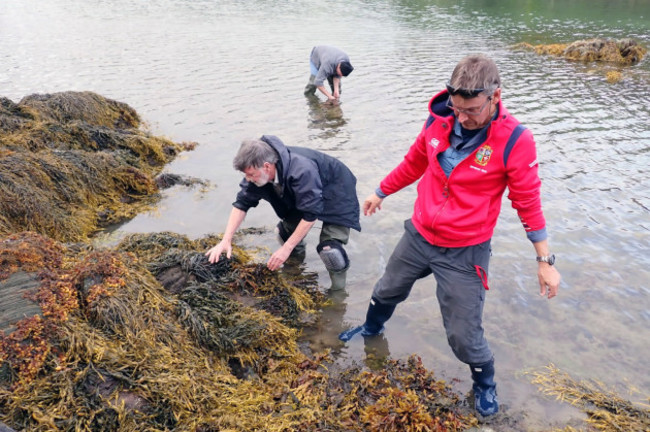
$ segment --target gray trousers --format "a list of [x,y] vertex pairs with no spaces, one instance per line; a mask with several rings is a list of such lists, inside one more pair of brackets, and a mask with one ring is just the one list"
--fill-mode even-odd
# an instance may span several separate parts
[[458,359],[466,364],[478,364],[490,361],[493,356],[485,337],[482,325],[482,316],[487,284],[487,274],[491,250],[489,241],[473,246],[454,248],[445,248],[432,245],[419,234],[409,219],[405,223],[405,232],[392,254],[383,275],[374,287],[373,296],[383,304],[396,304],[405,300],[417,280],[433,274],[437,283],[436,293],[449,345]]

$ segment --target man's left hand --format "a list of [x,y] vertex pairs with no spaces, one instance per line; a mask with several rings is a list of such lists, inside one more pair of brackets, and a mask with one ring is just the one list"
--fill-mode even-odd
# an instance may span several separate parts
[[267,263],[268,268],[273,271],[277,270],[281,268],[290,255],[293,250],[284,245],[274,252]]
[[547,296],[549,300],[557,295],[561,279],[561,276],[555,267],[546,263],[538,263],[538,278],[540,286],[540,296]]

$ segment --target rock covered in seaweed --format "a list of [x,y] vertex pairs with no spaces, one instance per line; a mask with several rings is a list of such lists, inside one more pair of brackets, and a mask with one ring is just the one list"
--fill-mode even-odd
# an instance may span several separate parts
[[581,40],[575,41],[569,44],[546,44],[534,45],[527,43],[521,43],[514,46],[517,48],[521,48],[534,50],[538,54],[543,54],[560,56],[570,60],[590,62],[594,61],[612,63],[622,65],[630,65],[635,64],[641,61],[647,52],[647,49],[631,38],[626,38],[618,40],[601,38],[592,38],[594,39]]
[[17,104],[6,98],[0,98],[0,233],[5,235],[26,230],[40,232],[58,240],[69,241],[82,240],[103,226],[124,221],[153,203],[160,188],[175,184],[168,180],[157,181],[156,177],[166,164],[189,145],[175,143],[165,138],[154,136],[140,129],[140,119],[137,113],[126,104],[108,99],[91,92],[63,92],[51,94],[26,96]]
[[571,60],[586,61],[597,61],[610,62],[624,65],[628,65],[638,63],[648,51],[632,39],[611,40],[609,39],[592,39],[590,40],[577,41],[568,45],[563,53],[564,57]]
[[[247,253],[235,247],[234,259],[210,270],[203,252],[217,239],[211,236],[194,241],[171,233],[132,236],[113,249],[97,249],[81,244],[67,246],[33,233],[19,233],[0,240],[0,259],[9,264],[0,276],[0,282],[20,272],[31,273],[39,283],[31,298],[39,304],[43,313],[14,323],[17,330],[0,338],[0,356],[4,373],[0,374],[0,421],[18,430],[107,431],[183,430],[193,431],[262,430],[273,432],[293,430],[366,431],[434,430],[456,432],[476,424],[476,420],[443,382],[436,381],[416,357],[406,361],[389,361],[380,373],[353,368],[335,376],[326,366],[330,360],[326,352],[310,358],[300,352],[296,341],[298,333],[286,311],[266,307],[264,301],[248,306],[232,299],[233,293],[261,300],[285,292],[297,309],[316,308],[321,298],[316,281],[298,274],[292,282],[276,271],[257,280],[245,274],[259,275],[257,264],[249,262]],[[175,267],[185,275],[182,283],[176,283],[173,294],[155,279]]]

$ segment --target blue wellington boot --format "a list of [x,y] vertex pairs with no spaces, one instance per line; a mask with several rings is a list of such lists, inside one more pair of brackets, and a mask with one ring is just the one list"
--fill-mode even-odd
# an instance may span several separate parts
[[363,325],[347,330],[339,334],[339,339],[346,342],[359,333],[363,336],[373,336],[381,334],[384,330],[384,324],[392,315],[397,305],[383,304],[381,303],[373,297],[370,301],[366,317],[366,321]]
[[499,409],[496,388],[496,384],[494,380],[494,359],[482,364],[471,364],[470,366],[473,382],[473,388],[475,400],[475,408],[477,412],[483,416],[488,416],[496,414]]

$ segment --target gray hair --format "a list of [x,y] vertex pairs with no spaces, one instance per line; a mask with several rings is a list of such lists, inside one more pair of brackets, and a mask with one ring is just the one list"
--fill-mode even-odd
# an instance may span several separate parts
[[455,88],[472,89],[485,89],[484,93],[491,93],[501,86],[501,83],[497,66],[493,60],[483,54],[474,54],[461,59],[456,66],[453,71],[449,84]]
[[276,164],[278,160],[278,154],[269,144],[259,139],[247,139],[242,142],[238,151],[233,160],[233,167],[237,170],[242,172],[249,167],[258,168],[262,167],[266,161],[267,163]]

